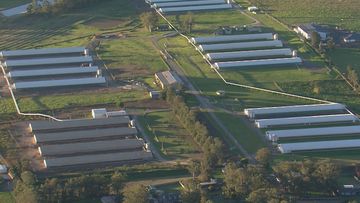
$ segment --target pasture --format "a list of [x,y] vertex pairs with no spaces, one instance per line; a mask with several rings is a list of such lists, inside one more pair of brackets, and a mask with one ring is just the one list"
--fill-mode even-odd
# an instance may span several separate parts
[[191,138],[188,137],[187,132],[178,122],[171,112],[156,112],[147,114],[138,118],[145,131],[152,141],[162,155],[162,156],[170,159],[183,158],[187,158],[199,152],[196,145]]
[[260,7],[265,8],[267,12],[289,25],[304,23],[309,23],[313,22],[323,24],[327,24],[340,27],[351,30],[356,31],[360,31],[360,20],[359,22],[360,15],[359,10],[360,2],[356,0],[315,0],[317,1],[309,0],[296,1],[290,0],[249,0],[252,2],[257,3]]

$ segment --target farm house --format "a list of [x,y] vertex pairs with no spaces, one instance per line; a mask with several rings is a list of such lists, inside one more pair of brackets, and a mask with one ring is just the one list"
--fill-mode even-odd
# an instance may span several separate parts
[[59,68],[42,69],[32,70],[20,70],[10,71],[7,75],[8,77],[13,78],[31,77],[48,76],[65,75],[84,74],[94,74],[98,73],[99,68],[97,66],[94,66],[90,67],[79,67]]
[[66,47],[64,48],[54,48],[34,49],[21,50],[5,51],[1,51],[0,54],[0,58],[8,59],[13,58],[36,57],[40,57],[38,56],[44,57],[48,57],[52,55],[67,55],[71,54],[76,55],[88,55],[88,50],[84,47]]
[[1,64],[5,67],[13,69],[18,68],[22,68],[32,66],[37,66],[37,68],[40,66],[53,65],[74,64],[82,65],[83,64],[92,64],[94,59],[90,56],[79,56],[77,57],[65,57],[45,58],[34,58],[30,59],[12,60],[7,60]]

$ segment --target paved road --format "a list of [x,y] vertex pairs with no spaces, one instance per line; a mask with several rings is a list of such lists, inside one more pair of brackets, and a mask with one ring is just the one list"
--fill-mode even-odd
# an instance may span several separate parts
[[[214,121],[215,121],[228,138],[232,141],[241,152],[244,156],[245,156],[251,161],[255,161],[254,157],[249,154],[237,140],[233,134],[226,128],[222,122],[216,115],[212,110],[216,109],[209,101],[206,97],[205,98],[201,92],[202,91],[197,90],[194,86],[188,79],[182,70],[182,69],[178,64],[173,58],[172,56],[168,56],[167,59],[165,59],[171,70],[176,72],[182,80],[183,81],[185,86],[190,90],[199,102],[200,104],[200,108],[208,113],[213,120]],[[162,50],[158,44],[158,38],[155,37],[151,39],[153,43],[158,50]]]

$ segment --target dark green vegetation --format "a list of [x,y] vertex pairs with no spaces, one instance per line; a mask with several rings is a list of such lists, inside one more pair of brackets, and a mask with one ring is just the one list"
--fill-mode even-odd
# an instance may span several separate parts
[[29,1],[27,0],[2,0],[0,3],[0,10],[17,6],[27,3],[29,3]]

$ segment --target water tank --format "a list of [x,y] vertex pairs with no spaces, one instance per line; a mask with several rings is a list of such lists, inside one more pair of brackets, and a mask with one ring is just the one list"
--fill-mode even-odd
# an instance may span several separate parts
[[297,55],[297,50],[293,50],[292,52],[292,56],[295,57],[297,57],[298,53]]
[[274,40],[278,40],[279,38],[278,34],[274,34],[273,37]]
[[84,49],[84,54],[85,56],[89,56],[90,54],[88,49]]

